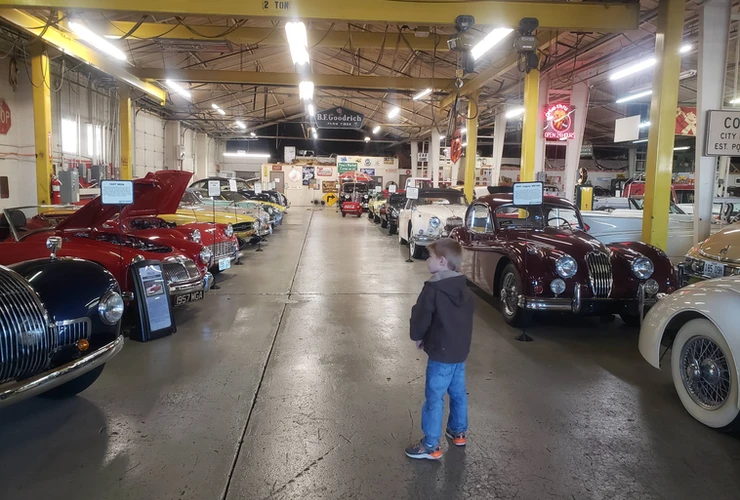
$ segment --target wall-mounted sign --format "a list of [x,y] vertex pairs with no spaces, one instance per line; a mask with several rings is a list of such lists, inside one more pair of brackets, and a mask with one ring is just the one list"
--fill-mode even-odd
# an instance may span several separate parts
[[371,159],[370,158],[366,158],[364,161],[364,165],[366,166],[370,166],[372,163]]
[[395,162],[393,157],[385,157],[383,160],[383,164],[386,165],[394,165]]
[[707,124],[705,150],[705,156],[740,156],[740,110],[734,111],[726,111],[712,110],[707,112]]
[[305,166],[304,165],[302,175],[303,173],[303,180],[302,184],[307,187],[315,178],[315,168],[311,166]]
[[101,180],[101,200],[104,205],[128,205],[133,203],[134,199],[134,188],[133,181],[119,180]]
[[565,138],[570,139],[575,138],[573,114],[575,110],[569,104],[563,103],[556,103],[546,107],[545,113],[546,123],[544,129],[544,138],[558,140]]
[[356,171],[357,169],[357,163],[341,163],[341,161],[338,165],[338,173],[340,174],[351,171]]
[[320,167],[316,167],[316,174],[317,176],[328,177],[333,175],[333,169],[330,167],[324,167],[318,166]]
[[374,168],[361,168],[360,170],[361,172],[370,176],[375,176],[376,174],[376,169]]
[[697,126],[697,108],[693,107],[679,106],[677,109],[675,135],[686,136],[696,136]]
[[332,180],[333,181],[329,181],[323,180],[321,184],[321,188],[323,193],[337,193],[338,191],[337,182]]
[[11,112],[9,107],[5,100],[0,100],[0,134],[5,135],[8,133],[11,127]]
[[294,168],[289,172],[288,176],[289,180],[293,182],[297,182],[301,181],[302,177],[302,172]]
[[428,162],[428,153],[424,152],[420,152],[419,154],[418,152],[418,162]]
[[296,156],[296,150],[295,146],[286,146],[284,149],[284,162],[287,163],[291,163],[295,160]]
[[273,164],[272,166],[272,170],[275,171],[282,171],[282,165],[280,164]]
[[593,157],[593,144],[589,142],[585,141],[582,144],[581,148],[580,157]]
[[364,115],[360,113],[341,107],[337,107],[316,113],[315,118],[318,128],[323,129],[361,129],[364,121]]

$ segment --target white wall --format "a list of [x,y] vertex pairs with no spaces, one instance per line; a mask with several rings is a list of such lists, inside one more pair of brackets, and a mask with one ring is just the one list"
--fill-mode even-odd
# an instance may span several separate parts
[[134,177],[143,177],[149,172],[164,169],[164,121],[158,116],[140,109],[135,115],[135,146]]

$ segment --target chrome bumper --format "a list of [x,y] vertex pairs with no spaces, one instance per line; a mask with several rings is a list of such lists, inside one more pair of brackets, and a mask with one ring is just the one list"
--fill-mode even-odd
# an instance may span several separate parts
[[207,273],[203,278],[197,278],[174,284],[168,284],[169,292],[171,297],[193,293],[203,290],[207,291],[213,283],[213,277],[211,273]]
[[422,247],[425,247],[429,245],[440,238],[440,236],[420,235],[415,235],[413,239],[415,244]]
[[0,408],[7,406],[40,394],[72,380],[102,365],[120,352],[123,347],[124,341],[123,336],[119,336],[115,341],[83,357],[46,372],[18,382],[12,382],[0,386]]
[[[518,307],[525,309],[535,311],[566,312],[571,312],[578,315],[581,312],[584,300],[582,299],[580,286],[576,285],[574,291],[572,298],[561,298],[527,297],[523,295],[519,295],[518,300]],[[640,284],[635,298],[626,300],[637,300],[637,310],[641,318],[644,317],[645,310],[659,301],[665,294],[660,293],[655,297],[646,297],[644,290],[644,286]],[[585,299],[590,302],[623,302],[623,300],[617,299],[591,298],[593,299]]]

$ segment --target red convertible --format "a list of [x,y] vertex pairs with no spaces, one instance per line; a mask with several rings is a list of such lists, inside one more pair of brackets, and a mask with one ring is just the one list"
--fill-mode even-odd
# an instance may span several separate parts
[[464,226],[454,229],[450,235],[463,246],[463,265],[461,271],[467,278],[489,294],[499,297],[502,313],[507,323],[514,325],[523,323],[531,311],[563,311],[577,314],[600,315],[619,314],[628,325],[639,325],[645,311],[664,294],[672,293],[677,287],[674,269],[667,255],[659,249],[640,242],[618,243],[605,245],[589,235],[577,207],[567,200],[545,195],[543,205],[525,208],[514,206],[511,193],[491,195],[477,199],[467,210]]

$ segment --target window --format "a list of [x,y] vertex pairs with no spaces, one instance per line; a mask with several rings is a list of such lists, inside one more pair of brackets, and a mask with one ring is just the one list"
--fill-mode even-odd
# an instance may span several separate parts
[[86,131],[87,153],[88,157],[93,158],[94,153],[93,124],[86,124]]
[[73,120],[62,119],[62,128],[61,132],[62,138],[62,149],[64,153],[77,154],[78,150],[78,145],[77,122]]
[[94,145],[95,143],[94,151],[94,156],[103,163],[105,159],[103,146],[105,143],[105,131],[101,125],[96,125],[94,132]]
[[476,204],[468,211],[468,218],[467,225],[472,231],[480,233],[488,233],[493,232],[493,228],[488,209],[486,205]]
[[565,206],[553,205],[545,204],[545,205],[526,208],[522,208],[512,205],[503,205],[498,207],[495,212],[495,218],[498,225],[502,229],[527,227],[531,229],[540,230],[546,227],[551,227],[565,229],[581,229],[581,222],[578,212],[573,208]]
[[5,199],[9,198],[9,178],[6,176],[0,176],[0,199]]

